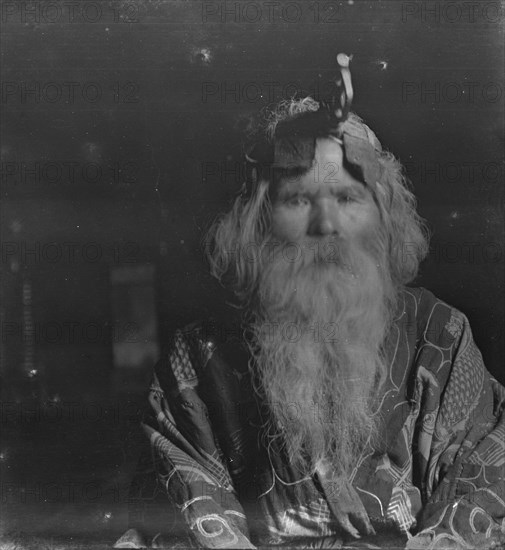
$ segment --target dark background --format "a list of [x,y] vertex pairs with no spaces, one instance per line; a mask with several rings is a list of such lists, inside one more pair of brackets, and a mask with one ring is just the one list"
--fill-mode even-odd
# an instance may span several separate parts
[[336,71],[336,53],[353,54],[354,109],[376,131],[384,147],[394,152],[405,165],[419,201],[419,210],[432,230],[431,254],[416,281],[467,315],[489,371],[504,383],[504,332],[504,3],[435,2],[369,1],[285,2],[209,2],[174,0],[2,2],[2,149],[1,273],[2,477],[2,531],[6,540],[21,540],[28,535],[61,540],[111,541],[126,527],[126,490],[138,450],[138,416],[151,369],[165,335],[176,326],[215,311],[223,295],[207,274],[200,248],[202,233],[217,213],[226,208],[240,186],[240,134],[246,115],[297,90],[323,98]]

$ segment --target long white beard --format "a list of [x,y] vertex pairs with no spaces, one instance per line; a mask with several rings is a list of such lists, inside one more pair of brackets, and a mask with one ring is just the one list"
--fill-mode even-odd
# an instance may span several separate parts
[[281,249],[264,263],[258,293],[258,306],[252,328],[255,338],[254,357],[261,391],[265,396],[271,412],[272,428],[284,445],[291,463],[306,473],[313,473],[320,462],[330,463],[337,475],[348,476],[368,440],[376,435],[378,422],[371,410],[371,398],[385,378],[385,367],[382,355],[382,346],[394,311],[395,291],[385,270],[386,262],[378,245],[373,252],[349,247],[331,241],[332,262],[328,262],[323,247],[316,250],[303,249],[296,260],[290,259],[287,249]]

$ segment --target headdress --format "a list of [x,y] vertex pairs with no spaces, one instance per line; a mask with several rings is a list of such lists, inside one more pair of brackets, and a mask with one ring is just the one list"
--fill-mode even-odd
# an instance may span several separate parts
[[335,79],[335,90],[330,99],[321,101],[317,110],[300,113],[285,121],[280,121],[277,125],[273,136],[261,138],[249,144],[245,151],[246,171],[247,176],[246,192],[250,193],[260,177],[267,178],[272,169],[283,169],[298,168],[304,170],[309,169],[313,163],[317,138],[332,136],[338,140],[344,151],[344,161],[347,167],[353,174],[373,191],[382,173],[382,167],[379,161],[379,154],[382,149],[379,141],[371,129],[363,123],[349,116],[353,95],[353,90],[349,65],[351,58],[341,52],[337,57],[341,76]]

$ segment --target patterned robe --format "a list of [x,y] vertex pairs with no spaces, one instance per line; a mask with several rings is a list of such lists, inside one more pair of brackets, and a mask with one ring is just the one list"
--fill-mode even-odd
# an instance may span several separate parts
[[[406,288],[402,295],[402,306],[387,340],[388,378],[376,404],[382,419],[382,431],[374,447],[367,447],[357,462],[350,480],[379,535],[397,534],[407,548],[488,548],[505,539],[505,390],[486,370],[465,316],[424,289]],[[319,547],[340,547],[349,541],[336,525],[333,512],[339,505],[339,486],[328,476],[303,478],[290,464],[275,438],[268,442],[264,432],[264,408],[253,391],[248,366],[249,357],[239,322],[232,320],[225,330],[212,323],[197,323],[175,333],[155,370],[142,427],[148,437],[159,482],[179,511],[177,526],[189,530],[200,546],[215,548],[286,544]]]

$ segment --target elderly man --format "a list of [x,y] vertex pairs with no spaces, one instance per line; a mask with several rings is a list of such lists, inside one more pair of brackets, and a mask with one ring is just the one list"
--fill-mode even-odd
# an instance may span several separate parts
[[[212,272],[237,298],[225,328],[211,321],[195,324],[175,333],[155,370],[143,427],[150,443],[159,482],[179,511],[171,545],[186,530],[194,544],[210,548],[249,548],[282,544],[316,548],[377,545],[413,548],[488,548],[499,543],[505,531],[505,424],[504,420],[505,390],[486,371],[465,316],[424,289],[407,287],[417,274],[419,263],[427,253],[427,236],[396,158],[383,150],[375,134],[348,108],[353,94],[345,61],[342,65],[343,91],[339,102],[319,103],[310,98],[282,102],[261,116],[250,131],[246,156],[247,180],[231,211],[222,217],[212,229],[208,251]],[[117,543],[118,548],[140,546],[140,533],[131,529]],[[159,536],[153,546],[163,545]]]

